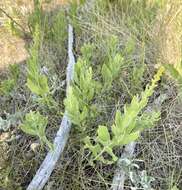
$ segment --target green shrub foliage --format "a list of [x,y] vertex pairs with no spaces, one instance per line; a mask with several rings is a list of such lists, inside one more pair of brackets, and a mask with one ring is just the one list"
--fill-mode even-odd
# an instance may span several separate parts
[[[85,148],[88,148],[92,154],[92,160],[99,160],[106,164],[110,164],[118,160],[117,156],[113,152],[114,147],[120,147],[138,139],[141,131],[148,127],[160,118],[160,112],[152,113],[152,117],[146,116],[148,115],[138,116],[143,109],[147,105],[149,98],[153,93],[158,81],[159,81],[164,69],[160,68],[151,83],[151,85],[147,85],[145,90],[141,94],[141,99],[138,95],[134,96],[130,104],[124,106],[124,111],[123,115],[118,109],[116,112],[115,119],[113,125],[109,128],[105,126],[100,125],[97,130],[97,136],[92,139],[95,143],[93,146],[90,136],[87,136],[85,140]],[[111,156],[111,159],[104,158],[104,152]]]
[[53,144],[49,142],[46,136],[45,132],[48,121],[46,117],[42,116],[39,112],[35,112],[31,111],[27,114],[26,113],[25,120],[23,122],[20,126],[21,130],[26,133],[33,136],[38,136],[42,144],[47,144],[50,149],[53,150]]

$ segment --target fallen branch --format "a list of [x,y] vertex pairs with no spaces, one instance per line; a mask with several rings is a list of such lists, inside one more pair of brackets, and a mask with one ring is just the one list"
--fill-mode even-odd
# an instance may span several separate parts
[[1,12],[14,23],[21,29],[25,36],[26,34],[27,36],[27,33],[24,27],[20,24],[6,12],[4,9],[0,8],[0,12]]
[[[28,190],[39,190],[43,189],[43,188],[47,182],[51,174],[54,169],[56,164],[59,159],[61,154],[63,151],[69,136],[69,134],[71,127],[71,123],[65,113],[62,119],[62,121],[60,127],[54,140],[54,151],[49,151],[33,179],[29,185],[27,189]],[[73,76],[73,75],[75,60],[73,52],[73,28],[70,24],[68,27],[68,59],[69,59],[66,76],[67,86],[67,91]]]
[[[125,171],[123,167],[122,169],[122,162],[124,158],[132,159],[131,158],[133,157],[136,145],[136,142],[131,142],[130,144],[126,145],[125,149],[124,149],[123,153],[117,163],[117,168],[116,168],[112,183],[111,188],[111,190],[124,190],[124,183],[127,176]],[[163,102],[167,97],[166,94],[162,94],[164,95],[160,95],[157,99],[156,98],[152,105],[147,108],[146,111],[146,112],[150,112],[155,109],[160,110]]]
[[125,171],[125,170],[121,168],[122,164],[121,164],[123,160],[123,158],[131,158],[133,156],[136,144],[135,142],[131,142],[130,144],[126,145],[126,146],[122,155],[118,161],[117,164],[117,169],[115,171],[114,178],[113,178],[111,190],[124,190],[124,184],[126,176]]

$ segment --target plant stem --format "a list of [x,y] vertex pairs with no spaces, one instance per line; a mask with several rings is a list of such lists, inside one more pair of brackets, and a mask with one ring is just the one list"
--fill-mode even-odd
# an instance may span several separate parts
[[1,8],[0,7],[0,11],[4,13],[8,18],[18,26],[19,26],[25,35],[27,35],[27,33],[22,25],[21,25],[14,19],[4,10]]

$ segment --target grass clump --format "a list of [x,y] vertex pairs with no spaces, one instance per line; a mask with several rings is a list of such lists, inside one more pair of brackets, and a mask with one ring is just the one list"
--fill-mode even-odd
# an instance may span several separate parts
[[5,80],[2,81],[0,85],[0,93],[7,96],[11,94],[12,94],[12,92],[16,86],[18,81],[19,75],[20,74],[19,67],[18,65],[10,65],[9,68],[10,72],[9,77],[9,79]]

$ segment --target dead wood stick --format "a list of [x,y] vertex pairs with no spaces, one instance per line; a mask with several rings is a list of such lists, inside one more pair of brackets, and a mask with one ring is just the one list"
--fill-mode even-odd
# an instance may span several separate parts
[[[27,189],[28,190],[42,190],[45,185],[47,182],[51,174],[54,169],[56,164],[59,159],[61,154],[63,151],[69,136],[69,134],[71,127],[71,123],[68,118],[66,114],[64,114],[60,127],[54,140],[54,151],[49,151],[33,179],[29,185]],[[66,77],[67,84],[67,91],[73,76],[73,75],[75,60],[73,52],[73,28],[70,24],[68,27],[68,60],[69,58],[67,69],[67,74],[66,72],[67,78]]]
[[124,184],[126,176],[125,171],[126,170],[123,170],[121,166],[121,162],[123,161],[123,158],[131,158],[133,156],[136,144],[135,142],[131,142],[130,144],[126,145],[126,146],[122,155],[118,161],[117,163],[117,167],[115,171],[114,177],[112,183],[111,190],[124,190]]

